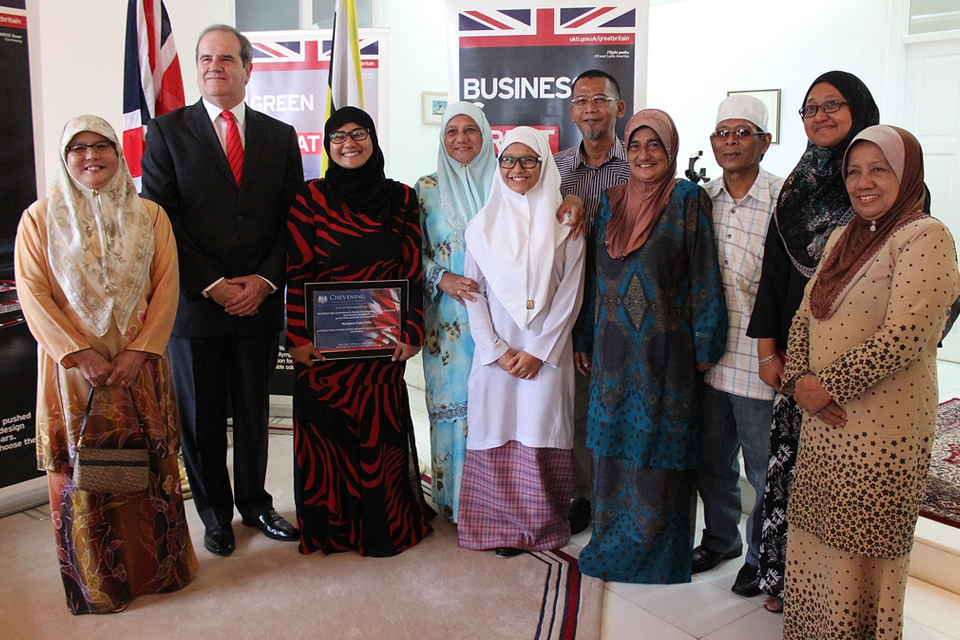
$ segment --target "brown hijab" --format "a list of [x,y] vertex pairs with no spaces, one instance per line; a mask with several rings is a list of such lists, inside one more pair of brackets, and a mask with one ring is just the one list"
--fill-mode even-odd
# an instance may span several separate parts
[[870,267],[885,243],[898,229],[922,217],[929,215],[924,206],[926,192],[923,180],[923,161],[921,145],[909,131],[886,125],[876,125],[865,129],[854,138],[843,157],[843,175],[846,179],[850,150],[862,141],[874,143],[879,147],[900,182],[896,200],[888,211],[875,221],[875,230],[871,231],[871,222],[857,215],[845,228],[841,236],[824,262],[810,293],[811,313],[820,321],[831,317],[846,295]]
[[628,149],[632,136],[640,127],[650,127],[659,138],[667,155],[668,164],[663,173],[652,182],[641,182],[631,174],[627,183],[610,188],[606,192],[611,209],[611,218],[608,224],[605,241],[608,253],[612,258],[622,259],[643,245],[665,208],[678,181],[676,176],[679,136],[673,120],[666,112],[655,109],[645,109],[634,115],[628,122],[625,129],[625,145]]

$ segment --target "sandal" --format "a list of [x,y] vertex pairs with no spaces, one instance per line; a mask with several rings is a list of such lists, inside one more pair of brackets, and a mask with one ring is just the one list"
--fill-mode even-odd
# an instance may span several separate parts
[[778,598],[770,596],[766,598],[763,603],[763,608],[767,611],[772,613],[781,614],[783,613],[783,602]]

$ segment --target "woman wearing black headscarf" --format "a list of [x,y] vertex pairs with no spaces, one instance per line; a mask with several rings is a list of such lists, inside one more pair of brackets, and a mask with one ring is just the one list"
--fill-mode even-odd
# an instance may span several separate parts
[[[421,239],[417,202],[413,189],[385,177],[383,156],[371,117],[360,109],[348,106],[335,112],[325,124],[324,147],[331,161],[324,178],[306,182],[292,207],[288,220],[287,342],[290,355],[295,361],[296,381],[293,402],[295,462],[295,488],[301,553],[355,550],[364,556],[391,556],[418,543],[432,530],[428,522],[435,514],[424,503],[419,481],[412,420],[404,377],[405,361],[418,353],[423,342]],[[350,360],[327,360],[315,347],[306,322],[304,284],[337,281],[408,280],[408,306],[391,356]]]
[[792,398],[780,394],[788,335],[792,319],[802,300],[804,289],[819,262],[828,237],[835,228],[846,225],[854,215],[843,179],[842,166],[844,154],[853,138],[865,128],[879,123],[879,110],[869,90],[858,77],[842,71],[832,71],[817,77],[806,93],[800,113],[809,142],[803,156],[784,184],[766,241],[760,283],[747,335],[758,339],[759,374],[762,380],[777,391],[771,435],[771,456],[764,495],[759,565],[759,588],[770,596],[764,605],[769,611],[781,612],[787,529],[786,510],[796,457],[802,413]]

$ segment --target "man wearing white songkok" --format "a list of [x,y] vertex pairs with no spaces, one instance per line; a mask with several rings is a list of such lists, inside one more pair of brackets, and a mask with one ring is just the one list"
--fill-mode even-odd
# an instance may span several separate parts
[[737,454],[742,449],[747,478],[756,494],[747,523],[747,550],[745,561],[731,589],[740,596],[758,595],[758,560],[763,492],[769,451],[769,431],[772,418],[773,390],[759,378],[756,340],[745,336],[759,283],[765,236],[784,180],[761,169],[760,160],[771,144],[771,135],[767,132],[768,112],[762,100],[744,94],[727,97],[718,108],[715,130],[711,134],[711,145],[723,174],[704,186],[713,203],[713,223],[729,321],[725,354],[705,375],[704,410],[700,456],[695,482],[704,505],[704,528],[700,546],[694,550],[692,573],[709,570],[725,559],[739,557],[743,546],[738,527],[741,515],[740,466]]
[[558,222],[555,215],[561,201],[559,173],[545,137],[530,127],[518,127],[505,136],[499,161],[499,176],[494,178],[487,203],[466,227],[465,275],[479,283],[480,293],[467,307],[476,346],[469,382],[468,433],[458,532],[460,546],[472,549],[496,549],[499,556],[508,557],[525,550],[545,550],[563,547],[570,535],[567,513],[573,489],[573,359],[571,331],[582,301],[581,283],[584,264],[584,240],[570,238],[570,228]]

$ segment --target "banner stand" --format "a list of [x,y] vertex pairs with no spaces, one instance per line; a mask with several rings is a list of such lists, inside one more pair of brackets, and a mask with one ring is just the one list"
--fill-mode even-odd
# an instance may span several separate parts
[[47,503],[49,499],[48,487],[46,475],[39,477],[0,489],[0,517],[2,517]]

